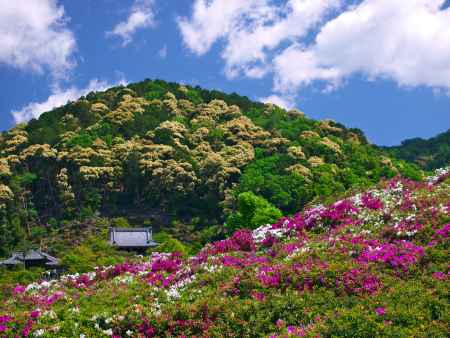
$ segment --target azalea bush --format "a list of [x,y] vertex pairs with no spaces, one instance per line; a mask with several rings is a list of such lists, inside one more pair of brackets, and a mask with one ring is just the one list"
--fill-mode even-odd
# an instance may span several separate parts
[[317,337],[445,337],[449,335],[450,309],[448,301],[450,210],[450,169],[445,169],[421,183],[399,178],[384,182],[377,187],[327,205],[312,206],[290,217],[284,217],[271,224],[252,229],[239,229],[228,238],[208,244],[194,256],[185,258],[178,252],[154,253],[146,257],[132,257],[121,263],[93,268],[90,272],[69,274],[54,280],[12,285],[8,291],[10,296],[0,306],[0,336],[81,337]]

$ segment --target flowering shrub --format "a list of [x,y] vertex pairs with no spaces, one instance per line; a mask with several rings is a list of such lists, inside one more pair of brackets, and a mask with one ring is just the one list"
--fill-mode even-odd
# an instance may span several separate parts
[[207,245],[196,255],[187,259],[176,253],[155,253],[145,258],[135,258],[121,264],[96,268],[88,273],[66,275],[56,280],[35,282],[28,285],[11,285],[10,298],[0,305],[0,337],[30,336],[43,337],[242,337],[246,336],[295,337],[448,336],[448,282],[450,275],[448,257],[450,220],[449,199],[450,186],[447,180],[434,178],[423,184],[397,179],[383,184],[378,188],[329,205],[319,205],[253,230],[238,230],[230,238]]
[[424,249],[419,246],[415,246],[413,243],[405,241],[398,241],[393,243],[386,243],[374,248],[370,247],[364,250],[360,256],[358,261],[365,262],[382,262],[387,264],[394,268],[399,268],[407,272],[409,266],[416,264],[420,258],[424,255]]

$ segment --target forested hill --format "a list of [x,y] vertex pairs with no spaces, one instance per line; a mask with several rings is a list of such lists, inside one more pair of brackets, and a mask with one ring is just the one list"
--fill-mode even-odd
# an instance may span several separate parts
[[450,163],[450,128],[448,131],[440,134],[435,137],[426,140],[421,138],[415,138],[403,141],[400,146],[386,148],[390,153],[398,158],[415,163],[426,170],[430,170],[444,167]]
[[245,97],[160,81],[147,81],[93,93],[41,115],[39,119],[18,126],[0,135],[0,204],[0,257],[15,248],[33,241],[52,253],[78,242],[90,231],[95,231],[97,224],[109,224],[111,218],[124,217],[134,225],[153,225],[157,230],[162,227],[182,240],[201,243],[221,234],[223,230],[220,225],[226,223],[230,228],[253,227],[274,221],[284,214],[290,214],[317,198],[322,198],[354,188],[368,186],[384,178],[401,174],[417,179],[421,174],[414,166],[384,156],[380,150],[368,144],[362,132],[331,121],[315,121],[296,110],[286,111],[276,106],[253,102]]

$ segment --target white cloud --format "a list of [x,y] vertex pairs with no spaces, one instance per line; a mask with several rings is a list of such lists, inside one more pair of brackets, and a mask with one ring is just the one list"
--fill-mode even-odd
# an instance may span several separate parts
[[330,11],[339,7],[342,0],[290,0],[281,5],[274,5],[270,0],[250,0],[246,1],[222,0],[215,0],[207,2],[203,0],[197,0],[194,5],[191,19],[181,18],[178,22],[185,45],[192,51],[200,55],[206,53],[216,41],[222,39],[226,42],[222,55],[226,65],[225,69],[227,76],[231,78],[243,73],[248,77],[260,78],[270,71],[270,52],[277,48],[281,43],[304,37],[315,25],[319,24]]
[[293,97],[289,96],[270,95],[270,96],[258,98],[258,101],[265,103],[271,103],[276,105],[287,110],[291,109],[295,107],[295,101]]
[[273,91],[282,97],[292,95],[306,86],[322,84],[325,92],[335,90],[354,74],[364,76],[367,80],[386,79],[394,81],[400,86],[415,87],[420,85],[450,91],[450,8],[443,7],[446,0],[363,0],[350,7],[344,0],[287,0],[277,4],[269,0],[195,0],[191,17],[178,19],[178,23],[185,45],[196,54],[201,55],[209,51],[215,42],[223,41],[222,54],[226,76],[232,78],[241,74],[251,78],[261,78],[270,74],[274,77]]
[[434,88],[450,88],[450,9],[440,10],[445,0],[366,0],[356,7],[341,14],[336,18],[326,23],[317,36],[313,45],[305,48],[300,45],[292,45],[275,58],[274,63],[276,78],[276,89],[281,91],[294,90],[318,80],[324,81],[329,85],[334,86],[353,74],[362,74],[370,80],[380,78],[390,79],[402,86],[426,86]]
[[32,102],[18,110],[12,111],[11,113],[16,123],[25,122],[33,118],[38,118],[43,113],[65,104],[69,101],[75,101],[80,97],[94,91],[101,91],[116,85],[126,85],[126,80],[121,80],[113,84],[111,84],[105,81],[101,81],[97,79],[94,79],[89,82],[88,86],[84,88],[80,88],[73,86],[66,89],[62,89],[57,86],[53,88],[50,96],[44,102]]
[[73,34],[67,27],[68,19],[65,15],[64,8],[58,5],[56,0],[0,0],[0,63],[23,70],[31,70],[39,72],[49,70],[55,78],[65,77],[67,71],[75,65],[72,56],[76,48],[76,42]]
[[107,32],[107,35],[113,35],[118,36],[123,39],[122,46],[126,46],[133,40],[133,36],[137,30],[154,26],[155,24],[155,16],[153,8],[153,0],[135,0],[128,17],[125,21],[119,22],[111,31]]
[[332,67],[320,66],[318,63],[317,57],[313,51],[307,50],[296,44],[284,50],[279,56],[274,58],[274,68],[275,76],[274,89],[278,92],[293,92],[300,86],[305,86],[309,85],[314,81],[322,81],[328,83],[328,87],[332,86],[337,87],[341,78],[341,74],[340,70]]
[[206,53],[217,40],[227,36],[233,29],[235,24],[245,18],[245,15],[255,10],[260,7],[267,7],[266,0],[250,0],[246,1],[238,0],[215,0],[211,1],[201,0],[196,0],[193,6],[192,18],[178,18],[178,24],[182,34],[184,42],[188,48],[199,55]]

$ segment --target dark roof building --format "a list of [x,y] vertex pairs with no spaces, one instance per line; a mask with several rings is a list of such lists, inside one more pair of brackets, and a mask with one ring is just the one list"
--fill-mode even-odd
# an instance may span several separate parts
[[109,233],[109,242],[111,245],[121,249],[129,249],[144,250],[150,247],[156,246],[158,244],[152,240],[152,228],[117,228],[111,227]]
[[54,268],[59,267],[60,264],[58,259],[50,255],[39,250],[30,250],[26,252],[14,252],[11,257],[5,260],[0,261],[0,265],[7,266],[17,266],[23,264],[27,267],[37,266],[47,268]]

